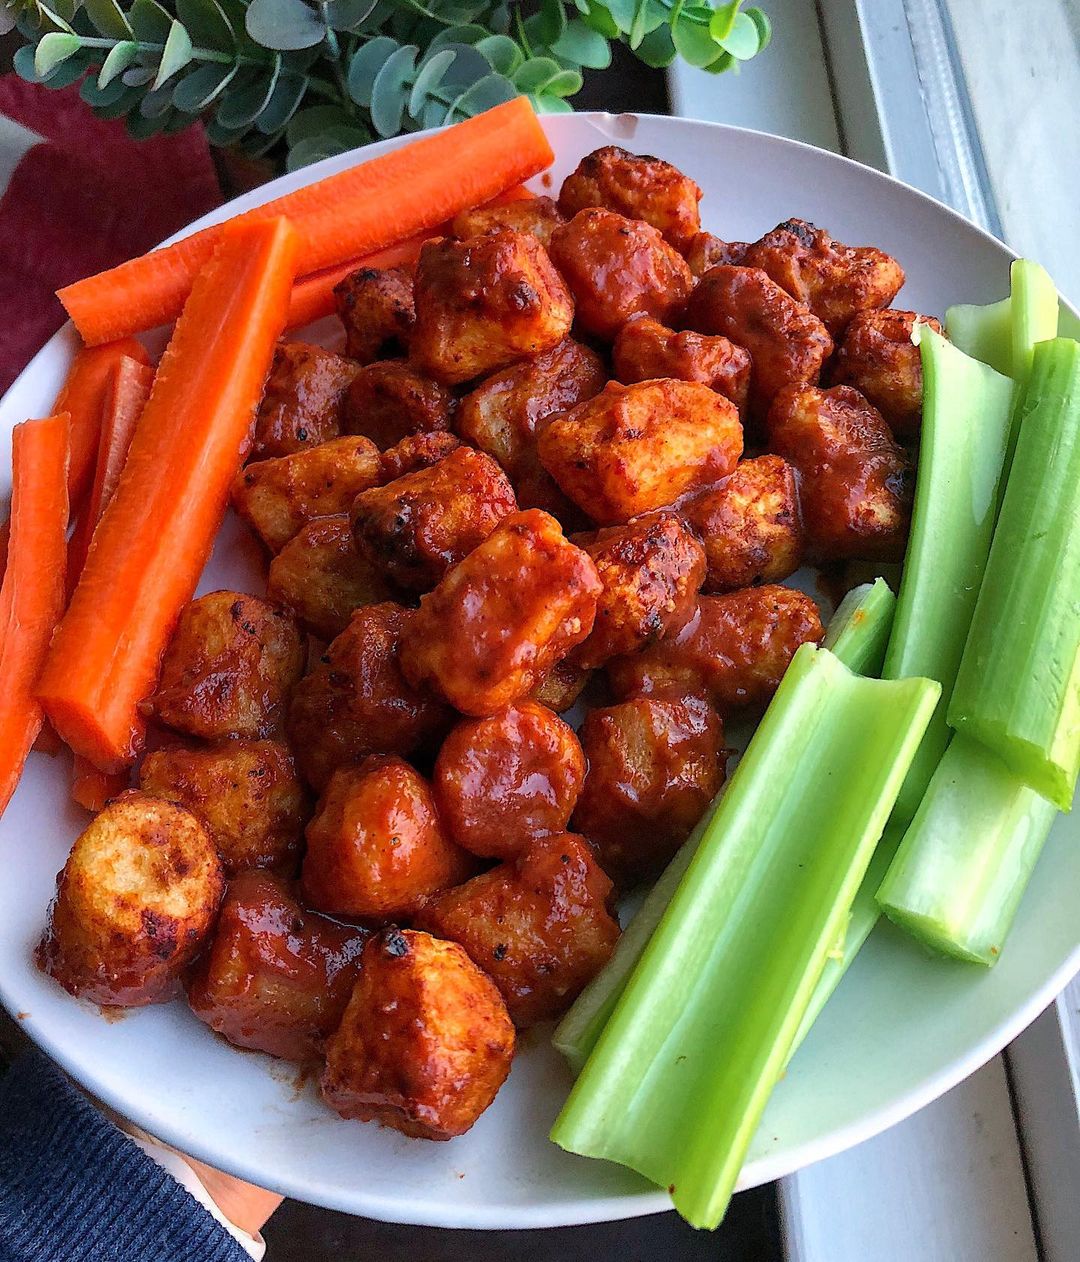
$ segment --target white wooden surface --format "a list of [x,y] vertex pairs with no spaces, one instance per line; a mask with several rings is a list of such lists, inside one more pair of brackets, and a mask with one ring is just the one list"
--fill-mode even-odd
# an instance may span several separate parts
[[[758,128],[832,148],[897,175],[952,204],[1047,266],[1073,301],[1080,299],[1080,255],[1073,246],[1080,213],[1080,3],[1076,0],[793,0],[764,0],[777,32],[773,47],[735,79],[675,65],[669,74],[673,113]],[[1075,982],[1011,1048],[942,1099],[872,1141],[781,1181],[785,1246],[791,1262],[1077,1262],[1080,1257],[1080,982]]]

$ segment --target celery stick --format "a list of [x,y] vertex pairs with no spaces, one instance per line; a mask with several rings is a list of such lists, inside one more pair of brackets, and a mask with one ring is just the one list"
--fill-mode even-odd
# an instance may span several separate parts
[[1010,297],[988,306],[956,305],[946,311],[946,329],[954,345],[960,350],[1021,384],[1025,383],[1031,367],[1032,349],[1036,343],[1056,337],[1058,322],[1058,296],[1050,275],[1035,261],[1022,259],[1013,261],[1010,270]]
[[1011,299],[1007,297],[997,302],[986,306],[963,304],[955,305],[946,309],[945,328],[953,344],[965,354],[993,368],[1002,375],[1011,375],[1012,361],[1011,320]]
[[967,356],[926,325],[917,325],[914,334],[921,347],[924,383],[923,425],[911,530],[895,615],[881,676],[888,678],[927,676],[943,684],[942,701],[928,728],[897,801],[896,818],[906,825],[914,815],[949,739],[946,717],[947,704],[961,659],[991,543],[1008,436],[1014,383],[986,365]]
[[1080,762],[1080,343],[1057,338],[1035,346],[1032,372],[1022,405],[1018,441],[985,574],[948,715],[949,725],[997,753],[1018,777],[1064,811],[1070,808]]
[[[586,987],[556,1027],[552,1043],[565,1056],[575,1074],[579,1073],[615,1006],[628,980],[684,875],[719,802],[718,796],[660,877],[624,931],[609,962]],[[883,578],[849,591],[829,622],[824,643],[849,669],[857,673],[876,673],[884,652],[896,600]],[[879,913],[874,899],[882,870],[866,895],[860,888],[858,914],[853,913],[852,931],[858,932],[866,917],[861,904],[870,904],[875,922]],[[861,943],[873,925],[867,925]]]
[[886,915],[931,948],[959,958],[988,965],[996,962],[1057,811],[1054,806],[1016,778],[995,755],[958,734],[946,750],[922,803],[879,889],[878,900]]
[[931,680],[877,681],[855,676],[829,651],[804,644],[797,652],[702,838],[701,844],[553,1128],[552,1140],[570,1151],[626,1164],[669,1191],[678,1211],[695,1226],[715,1227],[724,1213],[749,1142],[784,1063],[830,951],[840,939],[850,907],[941,688]]
[[849,591],[838,606],[826,630],[823,646],[833,652],[854,673],[876,677],[880,672],[889,638],[897,600],[884,579],[879,577],[872,583],[864,584]]

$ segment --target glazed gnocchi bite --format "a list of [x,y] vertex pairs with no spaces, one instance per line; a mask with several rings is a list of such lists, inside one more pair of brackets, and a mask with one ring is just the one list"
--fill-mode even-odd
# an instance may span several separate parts
[[356,608],[392,599],[393,592],[376,566],[357,550],[348,516],[340,515],[315,520],[303,528],[271,561],[267,583],[267,597],[291,611],[303,629],[326,641],[332,640],[344,630]]
[[346,394],[343,415],[343,426],[346,432],[368,438],[380,449],[391,447],[410,435],[450,429],[456,403],[454,396],[442,385],[417,371],[405,361],[389,360],[370,363],[358,371]]
[[510,515],[420,602],[420,608],[401,634],[401,670],[414,688],[430,687],[464,714],[481,716],[493,714],[532,692],[554,665],[587,637],[592,627],[601,584],[590,556],[567,541],[556,519],[537,509]]
[[256,419],[251,458],[257,460],[286,456],[339,437],[346,391],[358,369],[355,363],[313,345],[298,342],[278,345]]
[[422,248],[415,278],[416,319],[410,346],[410,359],[419,370],[449,385],[465,382],[552,347],[568,335],[573,317],[573,303],[564,283],[539,241],[532,234],[503,230],[459,241],[447,238],[427,242]]
[[619,936],[619,926],[607,908],[613,884],[598,865],[590,847],[577,835],[566,833],[533,841],[519,856],[427,901],[416,923],[438,937],[459,943],[475,963],[492,977],[516,1026],[523,1028],[560,1015],[608,960]]
[[568,710],[578,701],[588,684],[594,672],[584,668],[565,658],[555,664],[530,694],[530,698],[551,711],[560,714]]
[[434,431],[407,435],[381,454],[382,482],[391,482],[399,478],[438,463],[462,444],[456,435],[447,431]]
[[722,335],[749,351],[751,362],[749,401],[752,414],[758,421],[763,420],[775,395],[786,386],[817,384],[823,365],[833,351],[833,341],[821,320],[800,304],[759,268],[719,265],[704,275],[686,305],[684,324],[687,328],[711,335]]
[[358,550],[382,575],[401,588],[417,591],[429,590],[456,564],[488,536],[497,523],[518,509],[512,487],[496,460],[472,448],[460,447],[436,464],[360,494],[354,501],[351,512],[352,527]]
[[586,208],[599,207],[633,219],[643,220],[659,231],[672,246],[681,251],[700,229],[699,205],[702,194],[700,187],[670,163],[652,156],[633,154],[617,146],[605,146],[587,155],[564,182],[559,194],[559,209],[570,219]]
[[634,315],[645,314],[664,322],[680,309],[692,287],[693,278],[682,256],[648,223],[600,209],[586,209],[552,234],[551,258],[568,285],[575,304],[577,326],[583,333],[609,342],[621,326]]
[[703,540],[707,566],[704,589],[708,593],[731,591],[757,584],[778,582],[794,573],[802,563],[803,537],[795,469],[779,455],[765,455],[740,462],[728,478],[680,503],[681,512]]
[[460,212],[451,222],[451,235],[460,239],[483,235],[506,229],[533,235],[546,248],[550,243],[552,231],[566,221],[564,216],[552,198],[545,196],[534,197],[530,196],[495,205],[483,206]]
[[346,332],[346,354],[360,365],[406,353],[414,318],[412,271],[403,267],[385,269],[363,268],[354,271],[335,287],[334,294],[336,309]]
[[536,837],[565,831],[585,776],[586,763],[574,731],[551,711],[532,701],[522,701],[491,717],[461,721],[446,738],[435,763],[434,788],[440,815],[455,842],[476,855],[504,859],[522,850]]
[[722,336],[710,336],[688,331],[677,332],[647,317],[638,317],[627,322],[618,332],[613,347],[613,365],[616,377],[625,384],[653,379],[668,378],[701,383],[730,399],[742,413],[748,398],[750,375],[750,357],[748,352]]
[[701,231],[693,236],[683,252],[692,273],[695,277],[700,278],[713,267],[721,265],[742,265],[748,246],[746,242],[734,241],[728,242],[708,232]]
[[590,539],[575,539],[594,560],[603,587],[592,632],[574,654],[574,661],[587,668],[599,667],[613,657],[635,652],[681,626],[693,612],[705,574],[705,552],[700,542],[675,512],[658,512],[638,517],[623,525],[600,530]]
[[258,597],[230,591],[219,591],[194,599],[184,608],[162,662],[157,690],[144,706],[145,712],[173,730],[210,741],[233,737],[256,739],[270,736],[280,729],[294,687],[304,667],[304,649],[296,623],[287,611]]
[[637,515],[670,504],[682,494],[730,474],[742,452],[743,434],[736,407],[727,399],[698,383],[659,379],[626,386],[610,382],[600,394],[550,421],[539,437],[540,460],[566,494],[599,525],[616,525]]
[[774,692],[800,644],[821,641],[823,630],[816,603],[802,592],[782,586],[767,585],[718,596],[700,596],[695,614],[678,633],[643,652],[611,661],[606,670],[615,697],[625,700],[641,696],[707,696],[723,715],[745,707],[764,707]]
[[462,947],[415,930],[390,928],[372,937],[364,948],[359,976],[340,1025],[328,1040],[321,1090],[324,1101],[343,1118],[377,1122],[413,1137],[444,1141],[468,1131],[493,1100],[509,1072],[515,1045],[514,1029],[494,982],[472,962]]
[[580,734],[589,769],[573,818],[573,827],[595,845],[603,869],[624,886],[657,876],[689,834],[723,784],[726,761],[721,720],[711,705],[701,696],[642,697],[588,712]]
[[187,981],[188,1004],[198,1018],[234,1045],[302,1064],[320,1057],[325,1040],[339,1025],[359,971],[359,958],[368,935],[360,929],[339,924],[300,906],[289,882],[268,872],[249,871],[236,876],[228,885],[211,945],[197,963]]
[[318,791],[324,790],[336,768],[355,765],[372,753],[394,753],[407,755],[435,744],[453,722],[450,710],[424,689],[411,686],[399,667],[399,642],[419,614],[388,601],[359,609],[344,630],[329,646],[317,666],[297,684],[286,723],[289,739],[305,779]]
[[805,305],[822,321],[833,336],[839,335],[853,316],[860,312],[888,306],[904,283],[904,269],[890,256],[875,247],[853,247],[834,240],[827,231],[801,219],[790,219],[747,247],[742,261],[744,266],[762,269],[794,298]]
[[345,436],[288,456],[248,464],[237,476],[232,489],[232,506],[272,553],[276,553],[313,519],[346,513],[356,495],[379,482],[381,475],[379,452],[374,443],[366,437]]
[[171,744],[146,755],[139,771],[139,786],[144,792],[186,807],[207,824],[222,860],[227,877],[251,868],[272,868],[286,872],[295,871],[299,861],[303,828],[310,815],[310,802],[288,747],[280,741],[230,740],[203,749]]
[[39,965],[72,995],[106,1006],[132,1007],[167,1001],[178,993],[181,974],[201,950],[212,927],[224,889],[223,868],[207,826],[185,808],[139,791],[127,791],[111,801],[77,839],[58,879],[56,895],[37,954]]
[[407,916],[423,897],[465,879],[472,872],[472,860],[445,834],[429,784],[407,763],[397,756],[375,755],[358,766],[338,769],[333,775],[306,831],[307,845],[302,874],[303,889],[309,904],[322,912],[359,919],[384,920]]
[[881,414],[851,387],[837,386],[827,389],[788,389],[776,397],[768,419],[769,446],[796,466],[800,476],[800,494],[808,547],[814,560],[854,559],[899,560],[903,557],[910,517],[911,488],[909,460],[894,440]]
[[830,367],[830,383],[854,387],[880,412],[895,436],[903,441],[917,439],[921,428],[923,385],[920,349],[912,342],[912,332],[916,324],[925,324],[941,335],[944,330],[937,319],[912,312],[888,309],[863,312],[855,316],[848,325]]

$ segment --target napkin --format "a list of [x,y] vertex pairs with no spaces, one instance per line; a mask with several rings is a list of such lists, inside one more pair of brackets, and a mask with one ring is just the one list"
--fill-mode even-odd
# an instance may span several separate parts
[[222,196],[203,129],[199,124],[177,134],[136,141],[128,136],[122,120],[100,120],[79,98],[77,86],[57,91],[28,83],[11,74],[0,77],[0,393],[66,318],[54,295],[57,288],[142,253],[221,202]]

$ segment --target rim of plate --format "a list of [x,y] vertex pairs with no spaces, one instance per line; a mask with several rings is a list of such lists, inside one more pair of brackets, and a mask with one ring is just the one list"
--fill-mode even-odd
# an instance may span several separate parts
[[[298,1176],[270,1180],[256,1160],[239,1157],[222,1164],[220,1153],[194,1129],[145,1109],[133,1109],[121,1092],[114,1092],[73,1056],[31,1017],[19,1023],[39,1047],[109,1107],[184,1152],[246,1180],[301,1201],[393,1223],[465,1229],[523,1229],[571,1226],[633,1218],[672,1210],[670,1198],[662,1190],[559,1201],[537,1205],[468,1205],[458,1201],[427,1202],[421,1214],[407,1195],[393,1198],[360,1190],[348,1195]],[[884,1131],[944,1094],[995,1056],[1036,1018],[1080,970],[1080,939],[1070,954],[1003,1024],[913,1088],[850,1123],[834,1128],[774,1155],[760,1157],[743,1167],[736,1191],[771,1182],[815,1162],[837,1154]],[[675,130],[700,129],[711,133],[740,135],[765,145],[812,154],[822,162],[850,168],[916,198],[989,243],[1010,260],[1019,257],[1009,246],[941,201],[875,168],[810,144],[735,125],[647,113],[590,111],[569,115],[541,116],[542,125],[556,134],[566,122],[589,123],[609,142],[633,140],[625,131],[639,120]],[[201,217],[160,243],[167,246],[199,230],[331,174],[403,144],[416,137],[409,135],[386,140],[326,159],[244,193]],[[69,320],[29,362],[10,389],[35,369],[37,361],[58,340],[73,337]],[[17,1002],[0,973],[0,1001],[14,1018]],[[1060,299],[1078,320],[1080,311]]]

